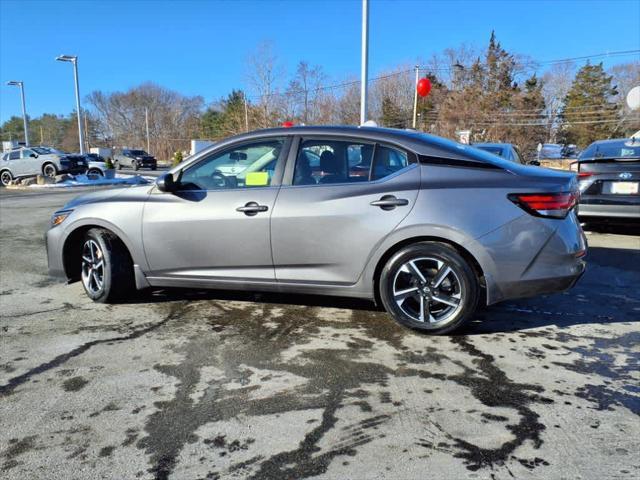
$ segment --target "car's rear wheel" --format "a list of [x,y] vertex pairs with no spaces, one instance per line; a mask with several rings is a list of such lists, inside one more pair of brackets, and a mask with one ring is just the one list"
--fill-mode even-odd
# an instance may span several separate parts
[[46,163],[43,167],[43,174],[45,177],[54,178],[58,174],[58,170],[57,168],[54,164],[50,163]]
[[105,229],[95,228],[88,231],[84,239],[81,254],[81,280],[86,293],[92,300],[102,303],[111,303],[125,300],[135,288],[132,260],[123,242],[113,233]]
[[87,174],[92,174],[94,175],[103,176],[103,172],[99,169],[95,168],[92,168],[87,171]]
[[477,306],[479,291],[478,280],[471,266],[454,248],[446,244],[435,242],[421,242],[403,248],[390,258],[382,271],[380,279],[380,295],[385,308],[400,324],[432,334],[445,334],[456,330],[472,318]]
[[7,186],[10,185],[13,179],[13,176],[9,170],[3,170],[0,174],[0,182],[3,186]]

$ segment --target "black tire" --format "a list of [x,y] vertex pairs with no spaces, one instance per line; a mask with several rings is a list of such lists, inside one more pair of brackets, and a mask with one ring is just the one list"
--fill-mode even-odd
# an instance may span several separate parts
[[58,170],[55,164],[51,163],[48,162],[43,165],[42,170],[43,176],[53,178],[58,175]]
[[[105,229],[93,228],[86,233],[80,252],[81,258],[81,282],[88,296],[94,301],[100,303],[116,303],[126,300],[132,293],[136,291],[132,260],[124,243],[113,233]],[[92,288],[91,283],[86,283],[87,273],[85,258],[87,242],[95,242],[101,250],[101,255],[96,255],[96,258],[101,258],[103,263],[102,272],[102,285],[98,288]],[[94,286],[98,285],[93,281]]]
[[134,171],[138,171],[139,167],[138,163],[137,162],[133,162],[132,167]]
[[151,169],[152,171],[156,171],[157,170],[157,166],[152,166]]
[[114,167],[118,170],[122,170],[122,166],[118,160],[117,159],[114,163]]
[[0,183],[1,185],[6,187],[6,186],[10,185],[14,178],[12,174],[9,170],[4,170],[0,171]]
[[[451,333],[469,321],[475,313],[480,292],[478,279],[472,268],[456,249],[446,244],[437,242],[420,242],[403,248],[390,258],[381,273],[379,284],[380,296],[385,309],[399,324],[434,335]],[[437,271],[445,272],[447,266],[451,271],[434,287],[438,280]],[[444,299],[449,303],[445,304],[437,299]],[[419,273],[415,272],[414,266],[418,267]]]
[[99,169],[95,168],[91,168],[85,173],[90,174],[96,174],[94,175],[104,176],[103,172]]

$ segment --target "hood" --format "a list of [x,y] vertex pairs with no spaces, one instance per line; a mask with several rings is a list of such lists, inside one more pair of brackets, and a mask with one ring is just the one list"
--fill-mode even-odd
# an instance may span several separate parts
[[150,185],[143,185],[124,188],[102,190],[81,195],[68,202],[61,210],[73,209],[82,205],[112,201],[116,199],[120,200],[120,197],[126,196],[127,200],[136,199],[145,199],[150,189]]

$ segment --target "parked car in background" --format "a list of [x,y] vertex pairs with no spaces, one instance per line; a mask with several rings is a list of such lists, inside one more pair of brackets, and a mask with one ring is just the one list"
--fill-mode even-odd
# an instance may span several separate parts
[[87,163],[84,157],[79,155],[71,155],[49,147],[19,147],[6,152],[0,156],[0,183],[5,186],[10,184],[13,179],[30,176],[41,175],[52,178],[59,174],[65,173],[76,174],[84,173],[87,169]]
[[109,168],[107,164],[105,159],[101,156],[95,153],[84,154],[88,164],[87,174],[91,174],[100,176],[108,178],[113,178],[115,175],[115,168]]
[[[179,287],[237,289],[336,295],[378,300],[400,324],[434,334],[450,333],[472,319],[477,305],[489,305],[504,300],[571,289],[584,270],[585,238],[574,212],[578,192],[575,174],[525,167],[475,148],[419,132],[367,127],[324,127],[279,128],[252,132],[223,140],[170,170],[152,186],[101,191],[78,197],[53,214],[46,241],[50,274],[81,282],[88,296],[96,302],[117,302],[146,287]],[[314,176],[310,161],[319,156],[322,176]],[[356,161],[361,161],[368,174],[353,174]]]
[[143,150],[135,149],[123,149],[119,151],[116,151],[113,157],[113,162],[116,169],[121,169],[125,167],[137,170],[140,168],[149,168],[152,170],[157,170],[157,159]]
[[[507,160],[522,164],[526,164],[521,155],[518,149],[515,145],[508,143],[475,143],[471,145],[474,147],[488,152],[501,157]],[[529,164],[539,164],[536,160],[529,162]]]
[[577,172],[581,194],[579,208],[579,215],[581,219],[590,220],[619,220],[640,219],[640,139],[613,139],[594,142],[581,153],[577,161],[571,165],[571,169]]

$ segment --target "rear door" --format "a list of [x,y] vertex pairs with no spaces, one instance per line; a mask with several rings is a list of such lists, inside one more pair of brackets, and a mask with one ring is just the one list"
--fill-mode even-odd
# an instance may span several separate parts
[[[403,220],[413,207],[420,184],[420,171],[413,154],[398,147],[365,140],[324,137],[305,137],[297,139],[289,157],[284,184],[280,190],[271,220],[273,258],[277,280],[281,282],[351,284],[358,280],[373,249]],[[319,159],[319,165],[313,165]]]

